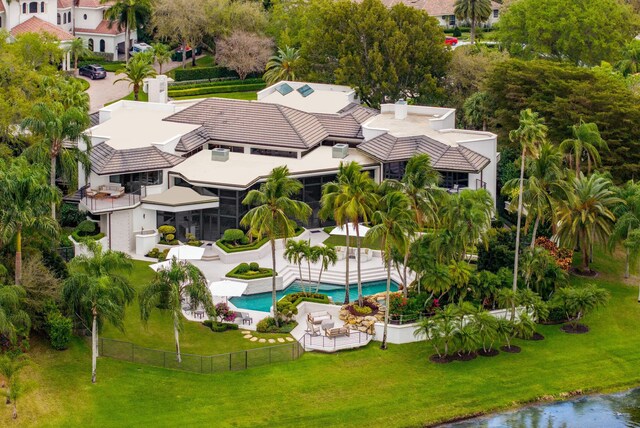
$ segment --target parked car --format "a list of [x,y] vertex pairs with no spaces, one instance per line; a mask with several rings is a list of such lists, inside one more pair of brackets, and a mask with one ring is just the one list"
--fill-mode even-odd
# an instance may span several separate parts
[[[182,61],[182,47],[178,47],[173,53],[171,57],[172,61]],[[193,49],[189,46],[187,46],[186,53],[186,57],[187,59],[191,58],[193,54]],[[195,50],[195,55],[197,56],[201,54],[202,48],[198,46]]]
[[93,80],[98,79],[102,79],[106,78],[106,70],[102,66],[95,64],[87,65],[79,68],[79,75],[88,77]]
[[134,55],[140,52],[144,52],[148,51],[152,49],[152,46],[149,45],[145,43],[136,43],[132,46],[130,51],[131,55]]
[[445,39],[445,44],[449,46],[456,46],[458,43],[458,38],[456,37],[450,36],[446,36]]

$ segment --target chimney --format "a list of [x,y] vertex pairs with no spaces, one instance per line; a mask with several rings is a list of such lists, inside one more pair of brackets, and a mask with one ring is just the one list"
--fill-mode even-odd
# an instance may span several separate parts
[[395,109],[394,107],[395,115],[395,119],[400,120],[404,120],[407,116],[408,112],[408,108],[407,103],[405,100],[401,99],[395,103]]
[[213,148],[211,152],[211,160],[213,161],[222,162],[226,162],[229,158],[229,149],[221,148]]
[[341,143],[339,144],[335,144],[332,148],[332,158],[339,159],[343,159],[347,157],[349,148],[348,144],[345,144]]

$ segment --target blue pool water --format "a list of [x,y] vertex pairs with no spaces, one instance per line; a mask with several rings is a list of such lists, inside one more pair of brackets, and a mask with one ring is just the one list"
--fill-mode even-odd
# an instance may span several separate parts
[[[230,300],[236,307],[246,309],[267,312],[269,311],[272,303],[270,292],[230,298]],[[345,289],[344,285],[327,284],[321,284],[319,288],[318,292],[330,296],[334,302],[339,303],[344,301],[345,293]],[[363,294],[364,296],[375,294],[386,290],[386,279],[380,281],[366,282],[362,284]],[[276,292],[278,300],[285,295],[294,293],[300,291],[299,284],[296,281],[284,290]],[[351,284],[350,288],[350,300],[357,298],[357,284]],[[398,285],[392,281],[391,284],[391,291],[398,291]],[[316,284],[312,284],[312,291],[315,291]]]

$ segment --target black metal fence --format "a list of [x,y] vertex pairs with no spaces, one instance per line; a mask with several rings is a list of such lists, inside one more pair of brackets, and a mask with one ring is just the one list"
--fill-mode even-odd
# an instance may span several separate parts
[[200,373],[215,373],[229,371],[237,371],[269,364],[297,360],[304,353],[304,349],[297,341],[280,345],[253,349],[224,354],[206,356],[181,353],[181,362],[178,362],[176,352],[157,350],[141,347],[132,343],[106,338],[99,338],[99,355],[125,361],[170,369],[182,370]]

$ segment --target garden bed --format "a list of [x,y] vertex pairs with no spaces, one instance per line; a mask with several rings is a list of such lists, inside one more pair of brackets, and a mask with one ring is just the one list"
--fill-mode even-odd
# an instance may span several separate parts
[[564,324],[561,328],[562,331],[569,334],[584,334],[588,332],[589,332],[589,327],[583,324],[576,324],[578,325],[574,326],[571,324]]
[[[264,268],[257,265],[257,263],[253,263],[249,264],[245,263],[241,263],[225,275],[226,277],[230,278],[234,278],[248,280],[264,278],[273,277],[273,270],[270,268]],[[277,271],[276,274],[277,277]]]

